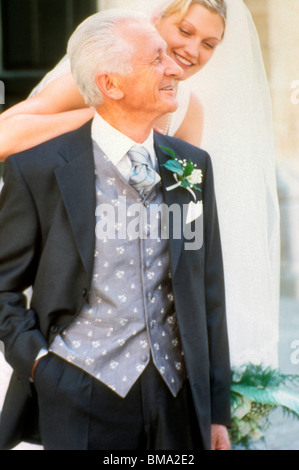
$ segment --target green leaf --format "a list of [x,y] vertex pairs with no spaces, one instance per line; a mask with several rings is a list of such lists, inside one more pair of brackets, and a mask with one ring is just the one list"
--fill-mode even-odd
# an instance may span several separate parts
[[193,163],[190,160],[189,162],[184,168],[184,176],[186,177],[191,175],[194,169]]
[[181,187],[185,188],[185,189],[189,187],[190,185],[188,181],[184,179],[183,178],[181,185]]
[[172,149],[165,147],[161,145],[158,146],[162,149],[172,157],[172,159],[175,159],[175,153]]
[[183,169],[181,165],[175,160],[169,160],[165,164],[161,165],[165,167],[169,170],[181,176],[183,175]]
[[289,410],[299,416],[299,398],[298,394],[292,391],[287,390],[280,388],[260,388],[252,386],[245,386],[241,384],[233,383],[232,382],[231,387],[232,391],[248,398],[257,403],[274,406],[281,406]]
[[276,369],[272,369],[269,367],[263,367],[263,365],[256,365],[249,363],[243,368],[238,369],[233,371],[232,380],[233,383],[237,383],[248,386],[253,386],[263,388],[276,388],[286,383],[286,380],[290,380],[292,378],[290,376],[286,376],[280,373],[280,371]]

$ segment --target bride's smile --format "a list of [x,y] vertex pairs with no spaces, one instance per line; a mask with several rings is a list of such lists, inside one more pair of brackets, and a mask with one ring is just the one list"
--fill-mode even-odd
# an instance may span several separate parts
[[190,67],[196,64],[194,63],[189,60],[188,60],[180,55],[174,52],[173,55],[176,60],[181,66],[185,66]]

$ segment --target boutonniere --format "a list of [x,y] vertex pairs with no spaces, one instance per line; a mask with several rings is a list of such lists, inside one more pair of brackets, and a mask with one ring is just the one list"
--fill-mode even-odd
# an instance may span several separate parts
[[197,165],[192,162],[191,160],[187,161],[187,159],[177,159],[173,150],[163,146],[159,146],[172,157],[172,158],[162,165],[167,169],[172,172],[176,183],[170,186],[166,187],[166,190],[169,191],[174,189],[180,187],[187,189],[192,195],[196,202],[196,197],[194,191],[195,190],[201,191],[201,189],[197,186],[202,183],[203,174],[201,170],[196,168]]

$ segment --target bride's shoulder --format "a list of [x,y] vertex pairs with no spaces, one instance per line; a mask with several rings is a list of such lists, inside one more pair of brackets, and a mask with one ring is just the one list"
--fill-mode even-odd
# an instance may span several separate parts
[[189,102],[186,114],[175,136],[192,144],[200,147],[202,136],[203,127],[204,119],[204,114],[203,107],[201,101],[197,95],[193,92],[189,92]]
[[196,110],[202,110],[202,104],[200,99],[197,94],[192,91],[189,84],[188,84],[183,81],[178,82],[177,97],[179,104],[185,103],[186,104],[188,109],[193,108]]
[[190,116],[198,116],[198,118],[203,119],[203,116],[204,112],[202,103],[200,99],[195,93],[191,92],[190,93],[190,98],[189,103],[188,112]]

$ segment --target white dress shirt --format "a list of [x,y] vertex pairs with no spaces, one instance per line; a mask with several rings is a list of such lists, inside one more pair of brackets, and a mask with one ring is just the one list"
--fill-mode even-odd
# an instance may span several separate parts
[[[91,134],[92,138],[110,160],[118,169],[126,180],[128,180],[131,173],[132,164],[128,156],[126,155],[132,146],[136,144],[132,139],[120,132],[103,119],[100,114],[96,112],[92,123]],[[157,163],[154,149],[153,132],[152,130],[148,137],[141,145],[147,149],[150,155],[152,163],[154,169],[156,169]]]

